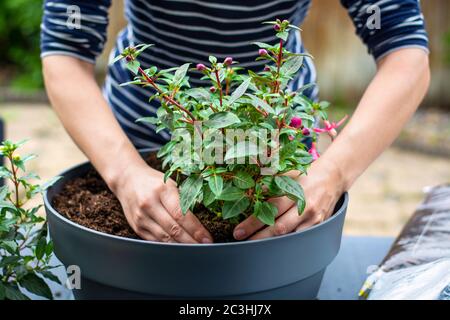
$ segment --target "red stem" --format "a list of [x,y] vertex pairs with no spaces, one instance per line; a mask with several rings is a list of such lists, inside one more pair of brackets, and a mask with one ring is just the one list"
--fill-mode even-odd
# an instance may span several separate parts
[[196,120],[193,114],[188,110],[182,106],[176,101],[170,97],[164,94],[160,88],[157,85],[146,73],[140,66],[139,69],[139,73],[145,78],[147,82],[153,86],[162,96],[165,100],[173,104],[186,113],[193,120],[191,121],[196,121]]
[[277,79],[274,86],[275,90],[274,89],[275,93],[278,93],[279,91],[279,84],[278,80],[280,73],[280,69],[282,61],[283,51],[283,41],[284,40],[280,39],[279,46],[279,51],[277,59]]
[[222,108],[222,99],[223,95],[222,88],[220,81],[219,74],[217,69],[215,69],[215,73],[218,86],[220,94],[220,105]]

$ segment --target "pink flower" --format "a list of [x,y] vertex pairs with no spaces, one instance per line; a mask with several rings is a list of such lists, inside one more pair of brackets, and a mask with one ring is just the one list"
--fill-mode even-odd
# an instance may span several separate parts
[[224,64],[228,66],[232,64],[233,60],[233,58],[231,57],[226,57],[224,61]]
[[301,127],[302,125],[302,119],[299,117],[294,117],[291,119],[290,126],[291,126],[297,129]]
[[211,94],[212,93],[216,92],[216,88],[213,86],[211,86],[209,90],[210,90]]
[[278,31],[282,28],[277,24],[275,25],[273,26],[275,27],[273,27],[275,31]]
[[270,71],[270,67],[266,66],[265,67],[263,71],[267,72]]
[[199,71],[202,71],[206,69],[206,66],[203,64],[200,63],[196,65],[196,69]]
[[310,130],[307,128],[303,128],[302,133],[304,136],[308,136],[310,134]]
[[318,160],[320,156],[318,152],[316,147],[316,143],[314,142],[313,141],[312,146],[309,151],[309,154],[311,154],[313,158],[313,161]]
[[330,122],[326,120],[324,120],[325,127],[323,128],[314,128],[314,132],[319,133],[325,133],[325,132],[329,134],[331,138],[332,138],[336,137],[337,133],[336,129],[339,127],[347,120],[348,116],[346,115],[345,117],[338,122],[337,123],[333,122]]
[[259,54],[260,56],[264,56],[268,55],[268,53],[266,49],[261,49],[263,48],[259,49]]

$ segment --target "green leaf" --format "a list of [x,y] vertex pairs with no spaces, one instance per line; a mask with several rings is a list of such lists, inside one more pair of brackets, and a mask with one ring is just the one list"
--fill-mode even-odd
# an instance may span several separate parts
[[207,207],[214,202],[216,197],[209,187],[208,183],[203,186],[203,204]]
[[261,108],[262,109],[269,114],[274,114],[275,112],[273,108],[264,100],[254,95],[250,94],[245,94],[250,97],[252,101],[252,105],[257,108]]
[[59,176],[56,176],[58,177],[51,178],[51,179],[47,181],[39,187],[39,191],[42,192],[46,190],[53,185],[63,177]]
[[253,44],[254,44],[261,48],[268,49],[273,49],[273,46],[265,43],[259,42],[253,42]]
[[214,56],[209,56],[209,60],[211,64],[213,64],[217,63],[217,58]]
[[45,253],[45,251],[47,243],[45,237],[41,237],[39,240],[35,250],[35,254],[37,259],[40,260],[42,259]]
[[244,95],[244,94],[247,90],[250,84],[252,79],[250,78],[248,78],[238,86],[234,92],[232,94],[229,100],[228,101],[228,105],[231,105]]
[[218,198],[219,200],[230,201],[235,201],[240,199],[245,196],[245,194],[243,190],[236,187],[231,186],[224,189]]
[[135,74],[138,74],[139,72],[140,64],[137,60],[133,60],[126,63],[126,68]]
[[297,149],[298,145],[297,147],[298,142],[294,140],[284,145],[281,149],[280,154],[280,158],[283,160],[291,156],[295,155],[295,153]]
[[297,200],[297,204],[298,214],[301,215],[302,215],[304,211],[306,206],[306,202],[304,198],[302,198]]
[[184,78],[185,77],[190,65],[191,64],[187,63],[179,67],[175,73],[174,77],[173,78],[173,82],[176,84],[180,84],[181,82]]
[[198,101],[209,101],[210,99],[210,92],[204,88],[192,88],[194,89],[187,90],[185,93],[189,96],[197,100]]
[[278,211],[277,207],[273,204],[269,202],[262,202],[258,201],[255,203],[254,210],[254,215],[262,222],[267,225],[271,225],[271,226],[275,224],[275,218],[278,212]]
[[136,50],[137,49],[139,48],[140,49],[136,51],[134,55],[135,55],[135,57],[139,56],[140,54],[148,48],[154,45],[152,44],[143,44],[136,46]]
[[110,63],[109,65],[111,65],[125,58],[121,53],[120,55],[116,56]]
[[209,182],[208,183],[211,190],[216,196],[218,196],[222,193],[223,187],[223,178],[219,175],[213,175],[209,178]]
[[154,117],[142,117],[144,118],[140,118],[136,120],[137,123],[141,123],[139,122],[145,123],[149,123],[154,125],[158,124],[159,120],[158,118]]
[[55,275],[49,271],[45,270],[41,271],[39,271],[39,275],[40,273],[43,277],[52,281],[59,284],[62,284],[59,278]]
[[8,186],[5,185],[5,186],[0,187],[0,201],[3,201],[6,197],[9,191]]
[[301,94],[305,91],[313,88],[318,85],[315,83],[310,83],[308,84],[307,84],[303,86],[299,89],[298,88],[297,93]]
[[190,208],[195,202],[198,196],[201,191],[203,183],[203,179],[201,176],[191,175],[182,183],[180,190],[180,204],[183,214],[186,214]]
[[227,150],[227,151],[225,155],[224,161],[227,161],[233,159],[251,156],[257,156],[261,152],[255,144],[247,141],[241,141],[236,144]]
[[20,261],[21,257],[20,257],[16,255],[13,255],[9,256],[4,256],[0,261],[0,268],[2,268],[9,265],[14,265],[18,262]]
[[22,277],[19,281],[20,286],[24,288],[30,292],[35,294],[46,298],[52,300],[53,298],[52,294],[50,289],[43,279],[38,276],[34,273],[29,273]]
[[0,280],[0,301],[5,299],[6,295],[5,291],[5,287],[3,283]]
[[280,69],[280,73],[286,76],[289,76],[295,74],[295,72],[296,74],[303,64],[304,57],[302,56],[294,56],[288,60],[282,65]]
[[159,158],[160,158],[168,154],[173,151],[174,148],[179,141],[175,140],[172,140],[167,143],[158,151],[157,156]]
[[211,115],[211,116],[208,120],[204,122],[204,125],[210,128],[216,128],[214,129],[224,128],[234,124],[239,123],[241,122],[239,118],[239,117],[232,113],[228,112],[219,112]]
[[241,189],[248,189],[254,187],[255,183],[252,176],[248,173],[244,171],[238,171],[234,177],[233,175],[233,182],[235,186]]
[[225,201],[223,207],[222,211],[222,215],[223,219],[229,219],[237,216],[240,214],[244,213],[250,204],[250,200],[245,196],[235,201]]
[[47,244],[45,248],[45,254],[47,257],[51,255],[53,252],[54,247],[53,242],[51,239]]
[[299,183],[295,180],[290,177],[286,176],[276,176],[275,178],[275,182],[278,187],[289,196],[294,198],[298,200],[300,199],[304,199],[304,195],[303,190]]
[[286,31],[282,32],[279,32],[275,35],[279,38],[285,41],[287,41],[287,40],[289,33]]
[[123,83],[119,84],[120,87],[124,87],[130,85],[139,85],[143,84],[142,80],[132,80],[134,81],[130,81]]
[[26,296],[24,295],[16,285],[9,284],[8,286],[8,284],[4,286],[5,292],[5,297],[10,300],[31,300]]

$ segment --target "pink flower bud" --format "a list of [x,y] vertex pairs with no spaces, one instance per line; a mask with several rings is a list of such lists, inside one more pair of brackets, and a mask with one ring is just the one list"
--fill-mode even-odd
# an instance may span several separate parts
[[199,71],[204,71],[206,68],[207,67],[203,64],[199,63],[198,65],[197,63],[196,69]]
[[277,24],[275,25],[273,26],[275,27],[273,27],[275,31],[278,31],[282,28]]
[[261,48],[260,50],[259,48],[259,54],[260,56],[264,56],[268,55],[268,53],[266,49]]
[[304,136],[308,136],[310,134],[310,130],[307,128],[303,128],[302,133]]
[[302,125],[302,119],[299,117],[293,117],[291,120],[290,125],[295,128],[297,129],[301,127]]
[[213,86],[211,86],[209,90],[210,90],[211,94],[212,93],[216,92],[216,88]]
[[224,61],[224,64],[228,66],[232,64],[233,60],[233,58],[231,57],[226,57]]
[[132,61],[132,57],[128,55],[127,55],[125,59],[127,62],[131,62]]

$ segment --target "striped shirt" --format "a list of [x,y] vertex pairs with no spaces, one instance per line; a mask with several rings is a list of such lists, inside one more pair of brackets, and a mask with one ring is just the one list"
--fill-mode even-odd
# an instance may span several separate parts
[[[139,57],[142,64],[146,68],[152,65],[164,69],[190,62],[194,64],[207,63],[209,54],[222,59],[230,55],[244,67],[260,72],[264,67],[264,61],[254,61],[258,51],[252,43],[257,41],[275,44],[277,40],[271,26],[261,22],[287,18],[293,25],[302,25],[312,0],[126,0],[125,13],[128,23],[118,36],[110,57],[118,55],[125,47],[142,43],[155,43]],[[102,51],[106,40],[110,0],[81,0],[75,2],[71,0],[45,0],[41,31],[41,56],[58,55],[68,55],[93,63]],[[427,51],[428,41],[418,0],[340,0],[354,22],[357,33],[376,60],[397,49],[407,47],[420,47]],[[156,134],[154,125],[134,122],[137,118],[154,115],[159,103],[154,99],[150,105],[147,99],[154,93],[151,89],[135,86],[117,87],[122,83],[132,80],[132,76],[124,67],[123,62],[109,66],[104,88],[104,94],[118,121],[136,147],[140,148],[160,145],[170,138],[167,132]],[[304,84],[316,81],[316,72],[311,59],[305,59],[305,65],[290,84],[290,89],[295,90]],[[294,52],[305,52],[299,33],[292,32],[286,44],[287,49]],[[379,29],[371,27],[367,21],[374,13],[373,4],[380,9],[381,25]],[[190,82],[194,86],[203,84],[199,73],[193,71],[190,75]],[[316,100],[319,89],[315,88],[305,92],[311,98]],[[79,27],[66,22],[76,23],[78,11],[80,20]]]

